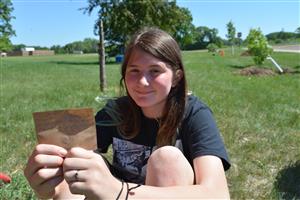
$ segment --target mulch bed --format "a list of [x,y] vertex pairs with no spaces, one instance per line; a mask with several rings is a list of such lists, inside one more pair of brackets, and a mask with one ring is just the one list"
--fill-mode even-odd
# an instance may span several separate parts
[[273,76],[279,74],[293,74],[300,73],[300,72],[289,68],[283,68],[283,73],[280,73],[278,70],[276,71],[273,70],[268,68],[262,68],[255,66],[251,66],[244,68],[235,73],[239,75],[246,76]]

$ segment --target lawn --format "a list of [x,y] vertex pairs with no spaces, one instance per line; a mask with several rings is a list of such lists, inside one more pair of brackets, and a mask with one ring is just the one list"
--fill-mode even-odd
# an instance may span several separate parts
[[[253,64],[251,57],[239,56],[240,52],[236,49],[236,53],[233,57],[229,51],[225,51],[225,56],[213,56],[209,53],[200,51],[183,52],[183,57],[190,90],[210,106],[213,111],[227,148],[232,164],[231,169],[226,173],[228,180],[230,192],[233,199],[263,199],[300,198],[300,73],[269,76],[238,76],[237,71]],[[36,143],[32,112],[68,108],[92,107],[95,112],[103,106],[105,101],[95,101],[95,96],[110,97],[118,95],[119,73],[120,64],[112,63],[106,66],[108,86],[107,93],[100,93],[99,89],[97,55],[56,55],[58,56],[32,57],[13,57],[1,58],[0,64],[1,86],[0,90],[1,100],[0,132],[1,142],[1,149],[0,156],[1,162],[0,171],[9,174],[12,178],[12,183],[0,186],[0,199],[36,199],[23,176],[23,169],[28,156]],[[273,57],[281,66],[300,71],[300,54],[290,53],[273,53]],[[276,70],[270,61],[266,61],[264,66]]]

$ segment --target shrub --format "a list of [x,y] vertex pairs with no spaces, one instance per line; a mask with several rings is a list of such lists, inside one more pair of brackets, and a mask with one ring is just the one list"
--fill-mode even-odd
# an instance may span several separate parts
[[253,57],[255,64],[260,65],[262,65],[267,56],[272,53],[272,49],[269,46],[266,38],[262,33],[260,29],[250,29],[249,35],[247,36],[246,40],[248,44],[247,46],[250,53]]
[[274,40],[275,44],[279,44],[283,42],[283,40],[281,39],[276,39]]
[[218,47],[216,44],[212,43],[210,43],[210,45],[209,43],[207,47],[208,51],[209,52],[215,53],[217,51]]

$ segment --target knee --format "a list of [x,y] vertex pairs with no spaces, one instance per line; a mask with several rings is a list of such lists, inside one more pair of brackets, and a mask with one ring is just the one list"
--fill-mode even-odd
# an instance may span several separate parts
[[182,153],[178,148],[171,146],[164,146],[154,151],[151,155],[148,161],[148,166],[152,166],[153,167],[158,166],[161,168],[164,166],[168,167],[169,166],[173,166],[173,164],[175,164],[182,158],[180,157],[184,157]]
[[150,185],[163,186],[180,185],[193,184],[194,176],[193,170],[191,166],[180,150],[178,148],[171,146],[165,146],[158,149],[152,153],[148,161],[147,166],[146,184]]

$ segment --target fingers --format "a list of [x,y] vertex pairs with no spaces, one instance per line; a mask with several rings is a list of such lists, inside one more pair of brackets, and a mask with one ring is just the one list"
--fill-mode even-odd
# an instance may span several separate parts
[[[71,170],[64,173],[64,178],[68,184],[70,191],[73,194],[85,194],[89,191],[91,191],[93,187],[91,186],[94,184],[90,184],[89,181],[87,181],[89,174],[87,170]],[[97,185],[97,189],[98,187],[100,185]]]
[[63,168],[64,174],[66,171],[73,170],[84,170],[89,168],[93,166],[96,161],[94,160],[86,159],[82,158],[66,158],[63,163]]
[[35,160],[37,155],[51,155],[55,156],[62,157],[62,158],[66,156],[67,152],[64,148],[58,146],[46,144],[40,144],[36,146],[31,155],[29,158],[27,166],[29,165],[31,169],[32,166],[30,165],[35,164],[35,161],[37,161],[38,164],[40,160]]
[[67,154],[66,157],[73,157],[82,158],[89,159],[94,157],[95,155],[96,154],[92,151],[88,150],[78,147],[73,147],[75,148],[71,148]]
[[[79,177],[78,170],[71,170],[64,172],[64,179],[69,183],[77,181],[79,181]],[[77,172],[77,176],[76,174]]]
[[68,183],[77,182],[85,182],[87,179],[87,171],[85,170],[69,170],[64,173],[64,178]]
[[24,173],[26,177],[30,177],[34,175],[39,169],[44,168],[56,168],[62,166],[63,162],[64,159],[61,157],[53,155],[50,155],[38,154],[33,157],[30,158],[24,171]]
[[76,194],[82,194],[87,193],[85,192],[91,190],[91,188],[89,188],[88,184],[87,184],[84,182],[73,182],[69,183],[69,188],[71,192],[71,193]]
[[77,147],[75,148],[71,148],[68,153],[65,159],[63,164],[63,168],[64,172],[71,170],[84,170],[91,167],[92,166],[96,163],[99,162],[99,158],[103,159],[98,155],[93,152],[94,151],[89,151],[82,148]]
[[54,181],[51,179],[55,179],[54,180],[58,178],[62,179],[63,175],[63,172],[62,167],[58,167],[60,168],[43,168],[39,169],[36,173],[32,175],[29,179],[31,183],[31,186],[35,188],[36,187],[43,184],[49,180],[50,181]]
[[31,155],[31,157],[35,157],[33,156],[40,154],[50,155],[54,155],[62,157],[65,157],[67,154],[67,150],[59,146],[47,144],[38,144],[33,151]]
[[58,176],[51,179],[50,179],[38,186],[38,188],[32,188],[37,190],[35,190],[40,197],[53,197],[54,193],[55,195],[55,190],[56,186],[57,186],[63,181],[63,177],[62,176]]
[[63,163],[64,178],[68,184],[71,193],[76,194],[83,194],[87,197],[91,199],[100,199],[99,196],[95,198],[94,197],[99,190],[99,187],[106,187],[109,182],[114,179],[105,162],[101,156],[91,151],[86,150],[81,148],[73,148],[69,150],[69,151]]
[[[30,185],[36,186],[50,178],[50,179],[62,173],[62,169],[58,170],[62,165],[63,161],[63,157],[65,157],[67,153],[67,152],[64,148],[53,145],[44,144],[40,144],[36,146],[28,160],[27,164],[24,170],[24,174],[28,181],[29,181]],[[53,169],[48,169],[48,168],[55,168]]]

